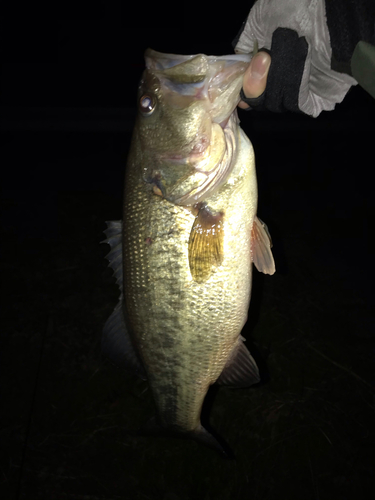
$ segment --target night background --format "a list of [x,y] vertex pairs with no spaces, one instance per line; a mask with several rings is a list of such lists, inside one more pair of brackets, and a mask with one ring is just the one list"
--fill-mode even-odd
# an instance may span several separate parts
[[118,290],[104,257],[110,248],[99,243],[104,237],[105,221],[121,219],[124,170],[134,121],[136,89],[144,66],[143,54],[147,46],[162,52],[220,54],[233,53],[232,42],[251,8],[251,3],[202,13],[198,6],[163,12],[158,4],[126,7],[117,2],[86,12],[37,14],[4,24],[1,90],[2,109],[1,214],[1,332],[0,495],[1,499],[148,500],[302,499],[307,500],[370,498],[375,489],[375,338],[373,268],[374,195],[373,190],[375,101],[359,86],[352,88],[342,103],[315,119],[292,113],[239,112],[241,125],[254,145],[259,189],[259,217],[267,224],[273,239],[276,274],[270,278],[255,271],[249,321],[242,332],[262,371],[262,383],[248,389],[210,391],[202,417],[229,444],[236,458],[228,461],[193,441],[138,436],[136,430],[155,413],[147,384],[117,369],[100,354],[101,329],[118,301]]

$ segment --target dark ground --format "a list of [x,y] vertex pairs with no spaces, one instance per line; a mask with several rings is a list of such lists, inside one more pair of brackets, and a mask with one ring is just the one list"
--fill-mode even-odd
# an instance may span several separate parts
[[100,356],[101,327],[117,302],[118,292],[104,258],[109,248],[101,244],[106,221],[121,218],[122,181],[133,116],[122,101],[117,108],[84,108],[73,102],[73,110],[60,102],[20,102],[6,102],[4,134],[7,156],[4,164],[7,176],[2,185],[2,288],[1,381],[2,385],[0,499],[139,500],[221,500],[232,499],[277,500],[368,499],[375,490],[375,337],[372,240],[374,207],[372,182],[375,102],[359,88],[354,88],[334,112],[322,114],[318,119],[291,115],[241,115],[242,123],[256,151],[260,201],[258,215],[267,223],[273,238],[277,273],[271,277],[255,273],[249,320],[244,331],[262,369],[263,383],[249,389],[212,391],[204,416],[235,452],[235,460],[225,460],[194,442],[137,436],[135,432],[155,411],[147,385],[119,371]]

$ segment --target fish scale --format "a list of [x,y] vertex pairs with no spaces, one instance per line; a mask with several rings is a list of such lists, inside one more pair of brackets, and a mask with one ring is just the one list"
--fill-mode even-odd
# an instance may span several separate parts
[[[223,188],[223,206],[229,206],[227,198],[233,198],[230,204],[234,209],[227,208],[226,238],[225,265],[216,271],[206,283],[200,284],[194,282],[190,274],[188,258],[188,244],[191,228],[195,219],[190,210],[173,204],[152,193],[151,188],[139,183],[136,166],[127,176],[124,207],[124,234],[129,236],[124,239],[124,263],[125,301],[132,333],[137,343],[163,423],[188,430],[196,428],[205,395],[209,387],[219,376],[247,318],[248,298],[247,290],[251,281],[251,269],[249,227],[249,208],[255,208],[254,191],[254,169],[248,169],[253,154],[249,141],[243,139],[248,148],[246,161],[241,158],[233,172],[233,178],[242,178],[243,189],[228,190]],[[165,395],[166,387],[173,388],[171,398],[171,388]],[[249,171],[241,174],[240,169]]]
[[[206,67],[212,81],[223,85],[224,92],[216,91],[218,102],[204,101],[203,90],[195,101],[179,100],[178,92],[188,91],[190,78],[194,84],[203,76],[195,77],[193,56],[169,56],[151,51],[146,59],[152,69],[150,58],[160,59],[154,72],[147,70],[140,88],[140,105],[148,107],[138,115],[129,155],[125,179],[123,222],[116,237],[114,233],[118,225],[109,227],[107,241],[114,250],[109,255],[110,264],[118,275],[118,252],[122,248],[123,283],[120,302],[104,327],[102,346],[106,354],[126,366],[127,362],[141,375],[146,375],[157,408],[157,419],[152,423],[164,430],[185,434],[217,449],[222,448],[200,424],[200,415],[204,399],[210,385],[217,382],[234,387],[248,386],[259,381],[259,373],[255,362],[244,345],[240,333],[247,319],[251,288],[252,267],[253,261],[262,272],[273,274],[274,266],[267,230],[256,216],[257,194],[254,154],[250,141],[239,127],[235,109],[240,79],[246,66],[238,55],[229,61],[228,80],[214,73],[226,71],[226,59],[202,56],[196,59],[197,71],[202,71],[202,57],[207,62]],[[211,140],[225,141],[212,146],[201,135],[209,134],[210,106],[221,119],[228,105],[227,119],[223,120],[224,133],[217,133],[219,126],[212,122]],[[189,145],[181,145],[186,120],[189,138],[194,137],[192,127],[197,125],[196,142],[190,140]],[[182,149],[187,158],[176,165],[173,138],[176,134],[176,147]],[[209,150],[198,151],[196,144],[214,147],[214,161],[208,156]],[[163,80],[167,77],[178,81],[175,85],[169,85],[164,96]],[[173,57],[174,67],[168,59],[164,75],[161,70],[164,57]],[[200,183],[205,174],[210,176],[210,182]],[[170,104],[171,87],[177,89]],[[200,173],[198,177],[194,175],[196,167]],[[220,105],[221,94],[226,97]],[[168,150],[173,153],[168,160]]]

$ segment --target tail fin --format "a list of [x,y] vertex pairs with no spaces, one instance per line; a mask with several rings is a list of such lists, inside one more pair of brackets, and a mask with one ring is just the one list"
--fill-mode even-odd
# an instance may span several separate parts
[[188,437],[190,437],[196,441],[214,450],[220,454],[224,458],[230,459],[235,457],[231,449],[224,443],[220,437],[214,437],[214,435],[208,431],[201,425],[195,430],[188,433]]
[[201,424],[194,431],[186,431],[166,428],[159,424],[157,417],[152,417],[138,432],[139,435],[150,435],[156,437],[169,437],[185,439],[192,439],[217,452],[224,458],[229,458],[227,459],[235,458],[233,452],[219,436],[214,437],[214,435],[206,430]]

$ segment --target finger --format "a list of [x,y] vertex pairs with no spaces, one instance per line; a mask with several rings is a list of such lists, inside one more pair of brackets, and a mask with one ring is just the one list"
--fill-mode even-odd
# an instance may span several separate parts
[[[253,58],[244,76],[243,85],[243,89],[244,93],[247,98],[255,98],[260,96],[265,91],[268,73],[271,61],[270,55],[266,52],[260,51]],[[246,108],[249,106],[241,100],[238,107]]]

